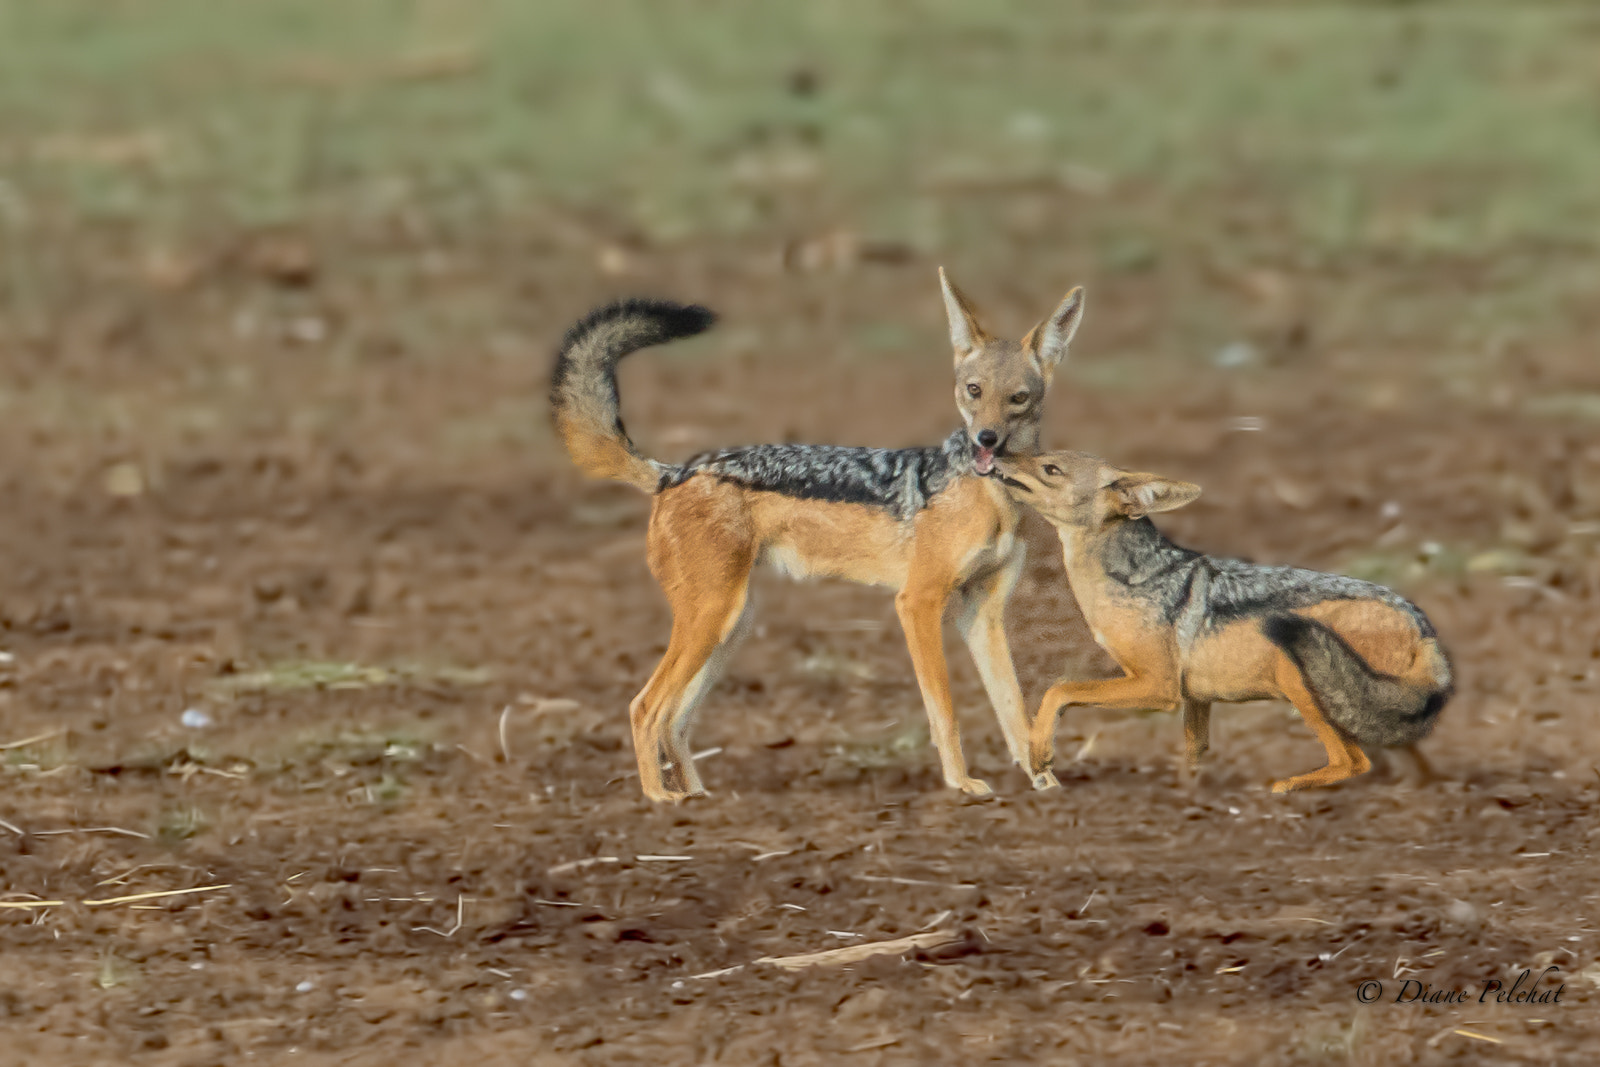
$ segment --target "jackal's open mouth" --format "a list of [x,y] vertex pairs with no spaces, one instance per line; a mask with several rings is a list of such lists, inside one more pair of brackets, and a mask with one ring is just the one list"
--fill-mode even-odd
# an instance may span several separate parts
[[988,476],[993,470],[996,457],[1004,454],[1006,445],[1002,442],[994,447],[985,447],[974,444],[974,468],[979,475]]

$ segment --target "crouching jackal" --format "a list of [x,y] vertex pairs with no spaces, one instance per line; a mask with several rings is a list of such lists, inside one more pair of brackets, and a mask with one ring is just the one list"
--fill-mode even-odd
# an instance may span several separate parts
[[[1082,289],[1075,289],[1019,343],[991,337],[940,271],[955,360],[957,406],[965,424],[939,445],[898,450],[812,445],[760,445],[707,452],[678,466],[649,459],[637,450],[621,425],[615,368],[632,351],[702,332],[714,322],[709,310],[638,299],[600,308],[569,330],[556,362],[551,395],[556,425],[575,463],[589,475],[623,481],[654,495],[647,537],[647,561],[672,606],[673,622],[668,651],[629,708],[642,789],[652,800],[677,800],[703,792],[687,740],[696,704],[715,680],[747,617],[749,572],[763,561],[793,576],[833,576],[892,588],[948,786],[985,796],[990,787],[967,772],[952,707],[942,639],[942,616],[952,599],[958,606],[957,621],[997,713],[1012,759],[1027,768],[1028,723],[1004,631],[1004,609],[1023,567],[1024,545],[1014,534],[1021,512],[990,473],[999,456],[1036,451],[1044,396],[1082,316]],[[1054,783],[1046,771],[1032,774],[1036,788]]]
[[1432,625],[1417,606],[1385,587],[1343,576],[1207,556],[1170,543],[1146,516],[1184,506],[1200,494],[1199,486],[1122,470],[1083,452],[1055,452],[998,460],[997,471],[1008,491],[1034,508],[1059,531],[1070,586],[1095,639],[1127,674],[1122,678],[1060,683],[1048,689],[1030,730],[1030,771],[1041,776],[1051,768],[1056,718],[1070,704],[1132,709],[1183,709],[1187,757],[1191,767],[1208,748],[1211,703],[1287,698],[1326,748],[1327,767],[1273,783],[1274,793],[1336,783],[1367,771],[1371,764],[1361,746],[1409,746],[1428,734],[1452,690],[1452,669]]

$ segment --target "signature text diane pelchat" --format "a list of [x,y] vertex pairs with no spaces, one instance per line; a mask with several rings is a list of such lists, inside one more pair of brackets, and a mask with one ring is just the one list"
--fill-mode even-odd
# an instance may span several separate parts
[[1508,988],[1500,979],[1489,979],[1478,989],[1435,989],[1428,983],[1409,978],[1401,983],[1391,998],[1387,997],[1384,983],[1377,980],[1365,980],[1356,989],[1356,999],[1365,1005],[1386,1001],[1398,1004],[1444,1005],[1499,1003],[1503,1004],[1544,1005],[1561,1003],[1565,983],[1558,983],[1551,975],[1560,971],[1559,967],[1551,966],[1536,974],[1530,969],[1523,970]]

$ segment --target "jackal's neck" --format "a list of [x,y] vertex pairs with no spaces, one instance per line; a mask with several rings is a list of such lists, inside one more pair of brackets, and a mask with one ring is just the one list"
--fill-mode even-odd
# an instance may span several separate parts
[[1070,580],[1076,582],[1077,575],[1093,570],[1111,581],[1126,586],[1142,586],[1198,557],[1200,553],[1175,545],[1158,530],[1148,517],[1115,521],[1094,531],[1063,527],[1060,532],[1065,551],[1065,560]]

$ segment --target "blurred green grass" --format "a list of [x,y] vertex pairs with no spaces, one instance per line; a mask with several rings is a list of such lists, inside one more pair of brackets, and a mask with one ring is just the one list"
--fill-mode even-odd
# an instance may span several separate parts
[[[1069,371],[1084,389],[1151,390],[1244,351],[1236,382],[1261,365],[1327,369],[1353,397],[1388,375],[1417,377],[1470,408],[1503,402],[1554,419],[1590,419],[1595,381],[1567,381],[1588,350],[1600,273],[1600,6],[1572,3],[1377,2],[824,0],[789,5],[703,0],[48,0],[0,0],[0,408],[13,438],[63,443],[51,478],[65,486],[101,461],[71,454],[83,441],[150,466],[200,440],[357,438],[392,426],[391,396],[426,394],[413,429],[444,461],[551,444],[539,399],[522,370],[584,301],[622,286],[659,288],[674,271],[698,272],[691,295],[746,314],[690,353],[728,359],[826,351],[875,360],[941,345],[935,304],[911,304],[909,272],[869,268],[852,250],[876,243],[922,271],[938,256],[1015,308],[1082,280],[1104,295],[1096,352]],[[269,242],[284,234],[318,264],[315,285],[280,284]],[[838,312],[800,315],[791,282]]]
[[[1593,247],[1600,199],[1600,10],[1580,3],[1366,3],[818,2],[790,5],[673,0],[400,2],[396,0],[121,0],[3,0],[0,5],[0,216],[125,221],[156,232],[215,224],[354,219],[403,208],[476,228],[540,202],[609,213],[654,240],[760,232],[798,212],[847,217],[867,231],[929,249],[984,240],[993,212],[961,210],[963,195],[1040,184],[1113,191],[1102,227],[1106,261],[1136,270],[1175,220],[1185,241],[1276,244],[1335,254],[1351,249],[1482,255],[1520,244]],[[1230,211],[1196,211],[1222,194],[1237,205]]]

